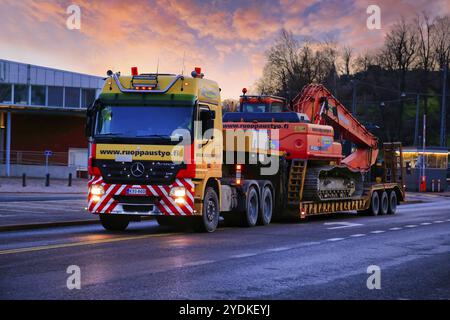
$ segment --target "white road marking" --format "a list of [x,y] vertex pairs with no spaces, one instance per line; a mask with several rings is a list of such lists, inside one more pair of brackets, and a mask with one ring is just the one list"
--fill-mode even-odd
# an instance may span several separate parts
[[284,251],[292,249],[292,247],[277,247],[279,248],[275,248],[267,249],[268,252],[275,252]]
[[431,223],[429,222],[424,222],[422,223],[420,224],[425,226],[426,225],[431,225]]
[[365,234],[352,234],[354,235],[350,235],[350,237],[361,237],[367,235]]
[[330,241],[331,242],[344,240],[346,238],[329,238],[331,239],[327,239],[326,241]]
[[342,222],[328,222],[324,223],[325,226],[338,225],[335,227],[331,227],[326,229],[332,230],[335,229],[339,229],[353,227],[359,226],[363,225],[358,223]]
[[450,219],[445,220],[449,222],[450,222]]
[[442,223],[445,221],[439,220],[435,221],[432,223]]
[[241,254],[229,256],[232,258],[243,258],[248,257],[255,256],[258,254],[256,253],[244,253],[246,254]]
[[371,233],[376,234],[383,233],[386,231],[380,230],[374,230],[376,231],[371,231]]
[[395,231],[403,229],[400,227],[392,227],[394,228],[391,228],[388,230]]
[[185,263],[181,265],[178,266],[180,267],[186,267],[197,266],[212,263],[216,261],[212,260],[198,260],[200,261],[196,261]]
[[416,225],[407,225],[403,227],[407,228],[414,228],[418,226]]

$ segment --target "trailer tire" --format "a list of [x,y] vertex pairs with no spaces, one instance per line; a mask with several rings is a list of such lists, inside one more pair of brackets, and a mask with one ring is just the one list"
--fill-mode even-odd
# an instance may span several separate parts
[[387,214],[392,215],[396,213],[397,205],[397,196],[395,191],[393,189],[389,194],[389,206]]
[[263,191],[260,206],[258,221],[259,224],[263,225],[267,225],[271,223],[273,212],[273,198],[271,189],[269,187],[265,187]]
[[243,225],[246,227],[254,227],[256,224],[258,219],[259,207],[259,201],[258,194],[257,190],[253,187],[250,187],[247,194],[246,205],[246,209],[245,211]]
[[100,214],[100,221],[104,229],[105,229],[109,231],[123,231],[128,227],[129,223],[130,222],[128,218],[124,216],[120,216],[109,214]]
[[381,215],[385,215],[388,213],[389,207],[389,200],[388,195],[386,191],[382,191],[381,194],[380,199],[380,203],[379,214]]
[[195,224],[195,230],[199,232],[206,232],[210,233],[214,232],[217,228],[219,221],[220,210],[218,198],[216,191],[211,187],[207,187],[204,197],[203,202],[203,210],[202,215],[199,219]]
[[371,200],[370,206],[368,210],[368,214],[371,216],[376,216],[379,214],[380,208],[380,201],[378,192],[374,191],[371,196]]

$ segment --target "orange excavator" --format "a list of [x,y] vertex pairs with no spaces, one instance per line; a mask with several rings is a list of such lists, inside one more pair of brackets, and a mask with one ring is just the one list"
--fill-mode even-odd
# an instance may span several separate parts
[[[264,102],[264,97],[259,98],[254,96],[247,98],[241,96],[241,103],[245,101],[247,108],[238,115],[227,115],[223,122],[259,123],[270,122],[272,127],[277,129],[275,139],[273,129],[269,131],[273,144],[286,153],[286,158],[291,161],[298,159],[307,160],[308,166],[303,189],[303,200],[320,201],[350,199],[362,197],[365,175],[376,162],[379,150],[377,138],[368,131],[322,84],[311,84],[304,87],[298,95],[287,105],[279,109],[288,110],[284,112],[258,111],[248,112],[253,109],[248,104]],[[351,141],[354,145],[354,151],[345,158],[342,154],[341,140]]]

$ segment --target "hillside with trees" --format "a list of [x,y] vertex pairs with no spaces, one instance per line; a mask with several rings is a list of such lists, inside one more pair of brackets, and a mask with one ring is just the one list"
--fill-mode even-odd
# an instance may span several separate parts
[[[441,124],[448,124],[449,115],[448,109],[449,99],[449,90],[446,91],[447,100],[443,102],[444,78],[450,63],[450,16],[431,18],[425,14],[421,14],[410,20],[401,19],[387,32],[383,45],[379,48],[362,52],[356,48],[338,44],[335,40],[315,41],[296,38],[290,31],[282,30],[273,46],[266,53],[267,61],[263,70],[263,75],[256,85],[258,93],[280,95],[292,100],[307,83],[323,83],[350,111],[355,107],[357,117],[384,141],[401,141],[406,145],[420,144],[422,133],[422,115],[427,113],[427,145],[449,145],[450,141],[448,125],[442,137]],[[416,112],[417,102],[419,102],[419,116],[416,120]],[[442,113],[447,121],[442,122]],[[447,108],[441,109],[444,102]],[[449,77],[446,82],[448,89]]]

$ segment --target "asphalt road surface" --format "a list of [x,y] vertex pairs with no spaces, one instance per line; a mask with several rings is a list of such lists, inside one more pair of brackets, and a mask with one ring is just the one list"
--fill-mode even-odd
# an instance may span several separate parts
[[[336,214],[325,218],[315,218],[301,223],[277,224],[249,229],[223,226],[214,234],[201,234],[158,227],[154,221],[132,224],[128,231],[121,233],[106,232],[99,225],[7,232],[0,233],[0,299],[450,299],[450,198],[436,197],[427,202],[400,206],[397,214],[393,216],[361,217],[354,214]],[[67,289],[68,266],[79,266],[81,289]],[[367,268],[374,265],[380,268],[380,289],[369,290]]]

